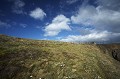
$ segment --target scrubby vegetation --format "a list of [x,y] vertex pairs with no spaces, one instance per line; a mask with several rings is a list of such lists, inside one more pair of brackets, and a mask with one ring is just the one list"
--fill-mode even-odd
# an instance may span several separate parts
[[112,53],[111,51],[115,49],[120,49],[120,44],[103,45],[93,44],[78,44],[62,42],[38,40],[31,40],[19,38],[11,37],[3,35],[0,35],[0,79],[120,79],[120,62],[116,60],[112,57]]

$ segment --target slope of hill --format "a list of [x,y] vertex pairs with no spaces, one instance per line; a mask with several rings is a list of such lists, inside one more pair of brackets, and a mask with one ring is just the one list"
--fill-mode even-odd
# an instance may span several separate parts
[[3,35],[0,35],[0,79],[120,79],[120,62],[114,59],[112,53],[112,51],[117,49],[118,51],[120,48],[120,44],[99,45],[91,44],[77,44],[71,43],[61,42],[38,40],[31,40],[19,38],[11,37]]

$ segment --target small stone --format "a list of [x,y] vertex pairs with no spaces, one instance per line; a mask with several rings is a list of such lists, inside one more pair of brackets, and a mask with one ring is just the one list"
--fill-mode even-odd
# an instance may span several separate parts
[[70,77],[66,77],[64,78],[68,78]]
[[34,76],[31,75],[30,77],[32,78]]
[[98,79],[102,78],[99,76],[98,76]]
[[62,67],[63,67],[66,65],[64,64],[59,65]]

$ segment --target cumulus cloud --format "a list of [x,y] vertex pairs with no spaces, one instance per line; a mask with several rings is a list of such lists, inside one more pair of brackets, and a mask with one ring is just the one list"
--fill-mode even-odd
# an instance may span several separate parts
[[14,3],[14,5],[12,7],[12,12],[16,13],[17,14],[26,14],[23,10],[24,5],[25,7],[25,3],[21,0],[15,0]]
[[85,7],[80,7],[80,8],[76,14],[77,15],[73,15],[71,18],[72,22],[76,24],[82,24],[86,26],[93,24],[92,21],[93,16],[96,14],[96,11],[95,7],[91,6],[83,6]]
[[[118,37],[120,38],[120,33],[112,33],[112,32],[103,31],[103,32],[93,32],[94,33],[86,34],[86,35],[70,35],[68,37],[64,38],[59,41],[66,41],[66,42],[93,42],[94,41],[94,42],[119,42],[119,40],[117,40]],[[116,40],[115,40],[116,39]]]
[[11,27],[11,25],[5,22],[1,21],[0,22],[0,27]]
[[53,19],[51,24],[48,24],[45,28],[44,30],[45,32],[44,36],[55,36],[59,34],[62,30],[65,30],[70,31],[71,29],[69,25],[70,23],[70,19],[63,15],[59,15]]
[[87,2],[89,1],[83,2],[83,6],[82,4],[79,9],[76,14],[75,13],[72,17],[71,15],[71,20],[73,24],[77,24],[83,27],[79,27],[80,35],[68,35],[67,37],[59,39],[62,41],[71,42],[91,42],[95,41],[96,42],[101,42],[99,41],[104,42],[102,41],[109,42],[120,42],[120,13],[120,0],[97,0],[96,3],[98,5],[97,7],[89,4]]
[[[79,13],[71,17],[72,22],[77,24],[81,24],[85,26],[92,26],[99,30],[106,30],[112,32],[120,32],[119,29],[120,31],[120,26],[119,28],[120,24],[120,12],[112,10],[106,9],[102,8],[104,7],[99,6],[95,8],[96,7],[88,5],[84,7],[81,7],[79,11],[77,12]],[[114,28],[116,29],[113,29]]]
[[40,8],[36,8],[35,10],[31,11],[29,15],[33,18],[35,19],[42,20],[43,20],[46,15],[46,13]]

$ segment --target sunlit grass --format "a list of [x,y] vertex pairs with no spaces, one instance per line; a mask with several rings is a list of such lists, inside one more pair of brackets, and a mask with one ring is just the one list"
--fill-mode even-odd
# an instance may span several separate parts
[[120,77],[120,62],[117,61],[112,58],[110,54],[110,50],[111,50],[114,48],[120,48],[120,45],[105,45],[85,44],[81,44],[67,43],[63,42],[47,41],[42,40],[40,41],[36,40],[21,39],[4,36],[0,36],[0,79],[37,79],[41,78],[46,79],[119,79]]

